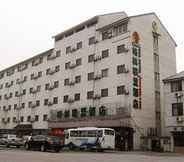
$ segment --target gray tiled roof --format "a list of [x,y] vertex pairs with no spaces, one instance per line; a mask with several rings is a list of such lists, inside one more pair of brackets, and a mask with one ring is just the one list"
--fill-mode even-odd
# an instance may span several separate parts
[[184,71],[180,72],[174,75],[168,77],[164,79],[163,78],[163,82],[167,82],[175,80],[182,79],[184,80]]

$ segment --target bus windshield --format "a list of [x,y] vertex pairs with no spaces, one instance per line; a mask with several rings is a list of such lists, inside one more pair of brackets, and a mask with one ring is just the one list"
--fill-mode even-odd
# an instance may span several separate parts
[[114,136],[114,131],[112,130],[105,129],[105,135],[110,135]]

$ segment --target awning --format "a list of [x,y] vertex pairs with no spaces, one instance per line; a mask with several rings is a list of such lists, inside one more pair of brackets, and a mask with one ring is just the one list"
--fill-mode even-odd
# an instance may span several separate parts
[[20,124],[16,126],[13,128],[16,130],[32,130],[32,125],[30,124]]

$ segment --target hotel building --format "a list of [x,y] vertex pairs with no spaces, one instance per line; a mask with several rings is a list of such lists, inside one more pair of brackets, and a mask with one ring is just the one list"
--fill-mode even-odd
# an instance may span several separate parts
[[176,73],[175,42],[155,13],[151,13],[133,16],[129,16],[124,12],[120,12],[96,16],[54,36],[55,43],[54,48],[33,57],[1,71],[0,74],[0,126],[1,132],[16,131],[20,133],[45,133],[49,131],[53,131],[58,132],[68,128],[89,126],[114,128],[116,131],[116,147],[125,150],[140,149],[140,138],[144,136],[161,136],[162,117],[161,113],[163,96],[162,79]]

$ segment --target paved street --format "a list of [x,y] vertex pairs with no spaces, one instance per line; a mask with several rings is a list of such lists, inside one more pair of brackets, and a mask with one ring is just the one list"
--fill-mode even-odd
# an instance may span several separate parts
[[168,154],[158,153],[152,153],[146,152],[148,153],[136,152],[115,152],[103,153],[83,152],[65,152],[55,153],[47,152],[31,151],[27,151],[20,149],[1,149],[0,152],[0,162],[183,162],[184,160],[184,155],[166,153]]

